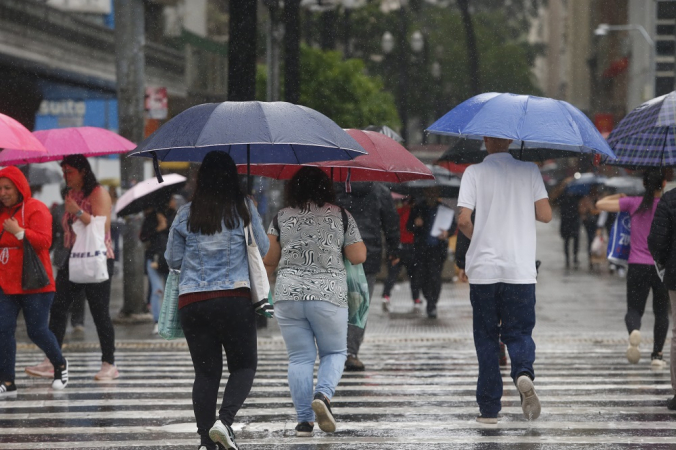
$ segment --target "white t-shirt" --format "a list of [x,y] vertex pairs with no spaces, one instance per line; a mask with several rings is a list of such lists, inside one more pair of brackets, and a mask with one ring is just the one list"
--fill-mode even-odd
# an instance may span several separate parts
[[548,197],[541,174],[535,164],[514,159],[509,153],[489,154],[482,163],[468,167],[462,177],[458,205],[475,211],[474,228],[470,246],[466,256],[466,271],[470,284],[492,284],[501,282],[512,284],[536,284],[535,255],[536,251],[535,202]]

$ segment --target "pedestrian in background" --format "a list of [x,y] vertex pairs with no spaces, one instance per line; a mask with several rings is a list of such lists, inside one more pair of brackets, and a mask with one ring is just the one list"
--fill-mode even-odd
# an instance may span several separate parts
[[145,246],[145,268],[149,283],[150,299],[150,307],[154,322],[153,334],[157,334],[161,302],[164,296],[164,289],[169,270],[164,254],[167,246],[170,225],[176,214],[175,207],[176,203],[172,196],[163,206],[147,208],[144,212],[145,216],[141,228],[139,238]]
[[417,279],[414,275],[415,262],[414,253],[414,234],[409,231],[406,227],[411,210],[415,202],[413,197],[407,197],[397,209],[397,213],[399,217],[400,240],[401,244],[399,254],[399,262],[388,265],[388,273],[387,278],[384,284],[382,296],[383,300],[382,304],[385,311],[390,311],[390,300],[391,292],[396,283],[402,267],[406,269],[407,275],[410,282],[411,298],[415,307],[423,303],[420,297],[420,289],[417,283]]
[[455,231],[457,222],[454,218],[449,229],[443,231],[437,236],[432,236],[432,230],[439,208],[442,204],[439,200],[440,190],[436,187],[432,187],[425,190],[425,198],[414,206],[411,212],[406,226],[408,230],[414,234],[414,271],[416,280],[415,284],[420,287],[427,303],[426,310],[428,318],[437,319],[437,305],[442,285],[442,275],[443,267],[448,255],[448,239]]
[[[257,343],[256,318],[251,299],[245,229],[250,223],[262,257],[266,254],[269,246],[261,220],[253,202],[245,198],[238,181],[236,165],[226,152],[212,151],[205,156],[198,172],[195,192],[191,202],[180,208],[170,228],[165,255],[169,268],[180,271],[178,307],[181,325],[189,348],[195,372],[192,396],[194,412],[202,446],[209,450],[215,450],[218,442],[226,448],[238,449],[232,427],[235,417],[251,390],[257,366]],[[223,368],[223,350],[225,350],[229,375],[217,421],[214,416]]]
[[[22,310],[29,338],[46,354],[50,364],[54,367],[52,387],[56,389],[64,389],[68,383],[68,363],[63,356],[55,336],[48,328],[48,315],[54,296],[55,288],[49,251],[52,238],[51,225],[51,214],[44,204],[31,196],[31,190],[23,173],[15,167],[7,167],[0,171],[0,265],[0,397],[15,396],[17,392],[15,383],[16,341],[15,336],[18,314]],[[46,272],[49,281],[48,285],[38,289],[24,290],[22,286],[23,261],[24,257],[24,239],[32,246]]]
[[575,179],[572,177],[568,177],[551,193],[551,201],[556,201],[559,207],[560,219],[560,234],[564,241],[565,268],[570,269],[570,260],[571,246],[572,244],[573,268],[579,269],[579,260],[578,256],[579,250],[579,237],[581,221],[579,204],[581,196],[572,194],[566,192],[567,185]]
[[[278,266],[274,297],[276,316],[289,355],[288,380],[292,398],[297,414],[296,436],[312,436],[315,416],[322,431],[334,433],[336,426],[330,403],[343,372],[347,351],[346,344],[348,337],[347,278],[342,255],[355,265],[365,262],[367,248],[363,242],[356,222],[350,213],[335,204],[335,193],[330,179],[322,170],[312,167],[302,167],[287,184],[286,197],[288,207],[279,211],[268,231],[270,250],[263,261],[270,276]],[[319,352],[319,364],[316,386],[313,390],[313,370]]]
[[[506,344],[511,362],[511,376],[521,396],[521,405],[525,417],[531,420],[539,418],[541,406],[533,384],[534,377],[535,344],[531,336],[535,324],[536,244],[535,221],[551,222],[552,214],[542,176],[535,164],[516,160],[507,151],[512,140],[483,137],[488,154],[483,162],[469,167],[463,175],[458,202],[460,231],[471,240],[466,257],[466,271],[470,286],[470,299],[473,310],[473,327],[475,346],[479,363],[479,373],[476,396],[480,411],[478,423],[497,424],[503,390],[502,378],[499,366],[500,339]],[[474,224],[471,216],[475,212]]]
[[627,312],[625,316],[625,322],[629,337],[629,344],[626,354],[629,363],[636,364],[640,361],[641,321],[650,291],[653,293],[653,309],[655,317],[653,351],[651,355],[651,366],[656,369],[664,368],[662,349],[668,332],[669,320],[669,295],[667,289],[660,278],[655,267],[653,258],[648,247],[648,237],[655,212],[667,179],[667,172],[661,169],[647,169],[643,175],[643,183],[645,190],[643,197],[618,194],[605,197],[597,202],[596,206],[599,210],[611,212],[628,212],[631,216],[630,248],[626,281],[627,291]]
[[[671,304],[672,326],[672,333],[670,351],[670,369],[672,389],[676,392],[676,190],[671,190],[663,195],[657,206],[647,241],[651,253],[657,266],[661,267],[664,271],[663,282],[669,294]],[[676,394],[667,401],[667,409],[676,411]]]
[[[369,288],[369,302],[373,295],[376,278],[382,267],[383,249],[382,241],[384,236],[386,244],[386,255],[388,266],[399,262],[399,248],[400,244],[399,219],[389,190],[382,183],[366,182],[360,182],[351,184],[351,191],[347,192],[344,183],[335,183],[336,198],[334,203],[350,212],[353,216],[367,250],[367,258],[363,265]],[[348,325],[347,350],[348,354],[344,370],[351,371],[363,371],[365,366],[358,356],[359,350],[364,338],[366,327],[362,328],[352,325]]]
[[582,224],[586,232],[587,238],[587,251],[589,267],[589,271],[593,270],[592,253],[591,249],[593,241],[597,234],[597,225],[600,212],[596,207],[595,204],[599,197],[597,186],[592,186],[589,193],[580,199],[578,205],[578,209]]
[[[69,265],[67,261],[58,272],[56,282],[56,294],[51,308],[49,326],[62,347],[68,320],[68,313],[73,303],[84,291],[97,331],[102,354],[102,363],[101,368],[94,378],[99,381],[116,379],[120,376],[115,364],[115,334],[109,310],[110,304],[111,280],[114,267],[114,253],[110,232],[111,202],[109,193],[97,180],[87,159],[81,155],[70,155],[63,159],[61,165],[66,184],[69,189],[65,201],[65,213],[62,220],[64,232],[64,246],[71,250],[77,238],[72,226],[74,222],[80,220],[85,226],[89,224],[94,216],[106,217],[105,234],[108,280],[98,283],[74,283],[69,280]],[[53,369],[50,360],[46,359],[38,365],[26,368],[28,375],[46,377]]]

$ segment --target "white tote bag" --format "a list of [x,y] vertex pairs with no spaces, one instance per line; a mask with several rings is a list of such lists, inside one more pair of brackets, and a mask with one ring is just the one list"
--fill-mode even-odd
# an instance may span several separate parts
[[105,243],[105,230],[106,216],[91,216],[91,221],[89,225],[85,225],[82,221],[78,220],[71,226],[76,235],[76,240],[71,252],[69,260],[69,281],[82,284],[95,283],[99,283],[108,280],[109,277],[107,267],[107,251]]
[[270,287],[265,267],[255,239],[251,223],[245,229],[245,237],[247,240],[247,250],[250,285],[251,296],[252,302],[256,308],[268,303],[268,296],[270,291]]

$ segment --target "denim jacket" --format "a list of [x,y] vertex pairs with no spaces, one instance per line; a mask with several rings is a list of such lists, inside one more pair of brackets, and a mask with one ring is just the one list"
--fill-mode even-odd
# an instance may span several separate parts
[[[187,226],[190,213],[190,202],[180,208],[171,226],[165,256],[169,268],[181,271],[179,286],[179,295],[196,292],[202,292],[250,287],[247,253],[244,228],[241,222],[237,228],[230,230],[223,225],[221,232],[211,235],[189,232]],[[266,254],[269,248],[269,241],[261,222],[261,219],[252,201],[246,199],[252,218],[252,226],[257,244],[262,257]]]

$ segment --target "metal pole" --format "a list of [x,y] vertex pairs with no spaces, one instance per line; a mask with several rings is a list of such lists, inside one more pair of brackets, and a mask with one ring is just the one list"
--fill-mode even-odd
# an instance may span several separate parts
[[[144,50],[144,7],[143,0],[115,0],[114,8],[115,12],[116,71],[117,85],[119,131],[122,136],[137,143],[144,138],[145,63]],[[127,218],[123,234],[123,285],[124,301],[120,314],[122,318],[144,313],[146,300],[143,289],[138,288],[144,284],[144,254],[138,238],[142,219],[136,215]],[[121,185],[126,190],[143,179],[143,162],[141,158],[123,156],[120,161],[121,167]]]

